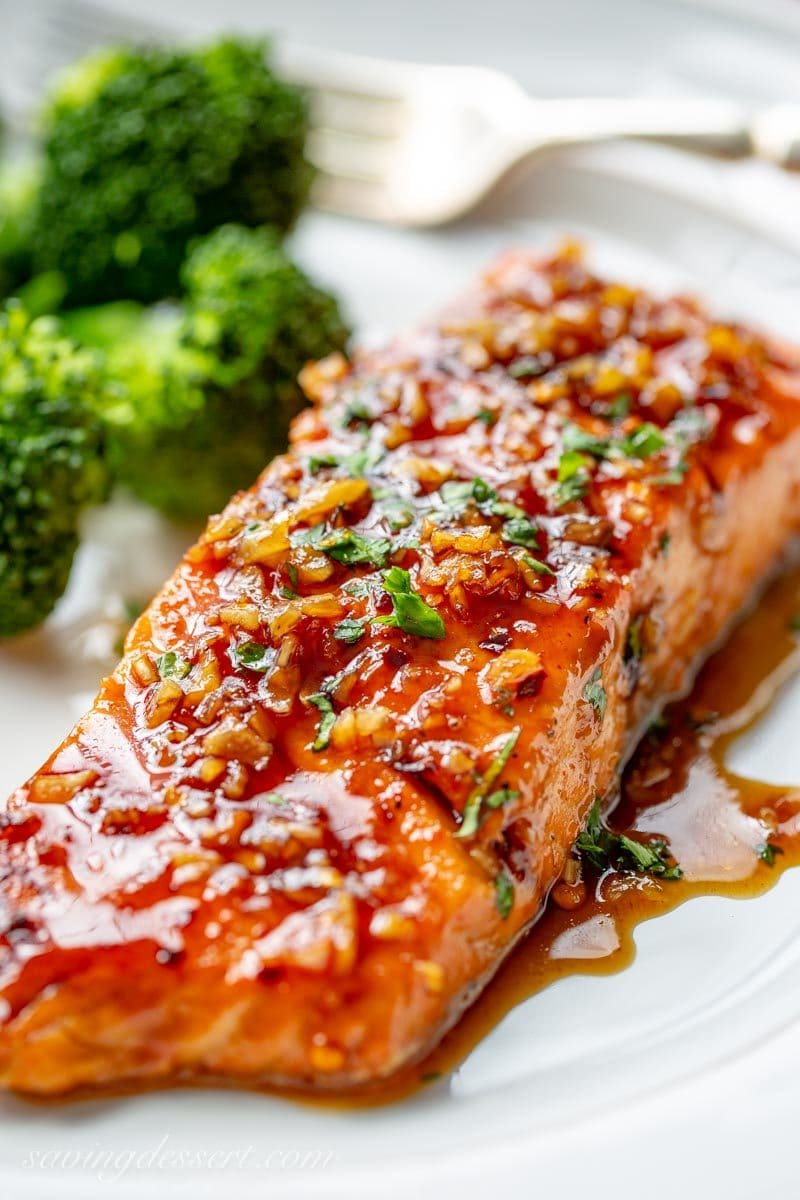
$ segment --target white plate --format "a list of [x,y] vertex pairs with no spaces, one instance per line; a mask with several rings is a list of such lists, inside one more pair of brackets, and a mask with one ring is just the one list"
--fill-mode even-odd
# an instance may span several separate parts
[[[103,1196],[111,1183],[119,1196],[217,1196],[230,1187],[243,1199],[253,1196],[484,1196],[488,1186],[511,1197],[551,1191],[570,1196],[585,1188],[597,1199],[620,1195],[753,1197],[794,1179],[794,1129],[800,1105],[798,994],[800,990],[800,872],[788,872],[770,894],[744,903],[708,897],[639,928],[637,962],[618,977],[569,977],[517,1008],[475,1049],[454,1077],[405,1102],[369,1111],[332,1111],[249,1093],[169,1090],[148,1095],[38,1107],[10,1097],[0,1102],[0,1194],[12,1200]],[[688,287],[707,296],[715,308],[751,318],[785,335],[800,337],[800,258],[739,220],[664,191],[625,181],[586,155],[548,167],[472,221],[448,232],[412,235],[311,216],[295,236],[298,255],[341,292],[364,339],[396,331],[452,296],[494,253],[510,245],[544,245],[565,231],[586,237],[601,267],[659,288]],[[84,707],[108,661],[121,599],[149,595],[173,565],[188,535],[167,527],[138,506],[120,504],[93,517],[69,593],[44,631],[0,651],[1,788],[9,789],[35,768]],[[785,783],[800,779],[798,740],[785,736],[800,721],[800,688],[787,687],[757,735],[737,745],[736,771]],[[682,157],[658,157],[687,171]]]

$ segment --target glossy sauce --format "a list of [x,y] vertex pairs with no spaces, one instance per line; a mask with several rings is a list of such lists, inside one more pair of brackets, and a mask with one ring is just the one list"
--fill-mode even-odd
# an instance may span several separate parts
[[[450,1065],[513,1001],[561,971],[600,966],[624,948],[629,922],[695,888],[745,886],[760,867],[755,849],[774,834],[760,809],[744,814],[714,765],[711,727],[680,723],[629,770],[622,817],[632,803],[642,838],[668,834],[686,870],[685,884],[609,876],[579,893],[572,848],[593,797],[615,786],[617,765],[654,706],[686,685],[688,667],[715,642],[800,524],[800,361],[736,326],[719,326],[688,300],[663,301],[594,277],[569,247],[550,261],[509,254],[441,322],[378,351],[316,365],[304,382],[314,404],[293,425],[292,447],[214,519],[129,635],[122,661],[66,741],[10,800],[0,830],[0,897],[11,916],[0,940],[0,1085],[55,1094],[81,1086],[214,1077],[340,1090],[388,1075],[436,1043],[539,914],[552,884],[556,900],[586,900],[540,922],[528,946],[485,1001],[412,1082]],[[725,832],[706,846],[709,823]]]
[[[800,637],[794,628],[800,608],[800,568],[795,568],[772,585],[757,608],[734,631],[724,647],[708,660],[688,698],[672,705],[641,742],[622,777],[619,800],[608,821],[615,832],[663,836],[683,870],[683,879],[668,882],[614,871],[584,874],[586,901],[572,912],[559,907],[550,899],[544,913],[470,1010],[423,1063],[378,1089],[370,1089],[358,1098],[366,1103],[390,1102],[452,1073],[481,1040],[517,1005],[559,979],[574,974],[608,975],[629,967],[635,956],[634,930],[641,922],[664,913],[697,896],[718,895],[740,898],[757,896],[772,887],[784,869],[800,864],[800,787],[781,787],[733,775],[724,764],[733,740],[757,724],[782,686],[800,670]],[[772,866],[762,860],[756,849],[766,837],[775,850]]]

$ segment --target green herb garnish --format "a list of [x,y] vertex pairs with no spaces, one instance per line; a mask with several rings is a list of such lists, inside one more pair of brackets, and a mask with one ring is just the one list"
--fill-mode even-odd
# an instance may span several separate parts
[[376,567],[384,567],[393,547],[387,538],[368,538],[347,527],[327,530],[323,523],[308,529],[297,531],[290,536],[294,545],[308,545],[343,565],[352,566],[367,564]]
[[513,544],[523,546],[530,549],[536,549],[538,545],[538,527],[526,516],[513,516],[505,521],[501,533],[503,540]]
[[548,368],[547,363],[537,356],[530,355],[521,357],[509,365],[508,372],[511,377],[517,379],[534,378],[543,374]]
[[618,455],[622,455],[629,458],[646,459],[664,448],[667,442],[663,432],[652,423],[645,422],[627,435],[602,438],[590,433],[574,423],[568,424],[564,430],[563,445],[565,451],[584,453],[598,459],[605,459]]
[[607,694],[602,682],[602,673],[601,668],[597,667],[584,687],[583,692],[583,697],[595,710],[600,720],[604,718],[607,706]]
[[287,801],[283,795],[274,791],[259,794],[258,799],[275,805],[284,805]]
[[[459,838],[473,837],[479,828],[483,805],[486,801],[491,789],[502,773],[513,751],[519,737],[519,728],[508,737],[508,738],[499,752],[473,788],[465,802],[461,824],[455,836]],[[511,790],[502,788],[492,796],[503,792],[506,801],[512,797]],[[497,802],[490,807],[499,807]]]
[[279,589],[279,593],[283,599],[293,600],[298,598],[298,570],[294,563],[290,562],[285,562],[283,569],[289,581],[290,586],[282,585]]
[[323,690],[307,697],[307,702],[317,708],[321,715],[315,739],[312,745],[312,750],[316,752],[323,750],[329,745],[330,736],[336,717],[332,701]]
[[497,809],[508,803],[520,798],[521,793],[518,790],[512,789],[504,783],[501,787],[487,795],[484,800],[485,806],[490,809]]
[[365,623],[353,618],[345,618],[335,626],[333,632],[334,638],[348,645],[352,645],[358,642],[364,635],[366,631],[366,627]]
[[627,632],[623,658],[624,663],[637,662],[642,659],[644,652],[644,646],[642,638],[642,630],[644,618],[643,614],[640,614],[631,621]]
[[356,578],[345,582],[342,587],[342,591],[355,598],[366,598],[370,593],[370,584],[366,579]]
[[574,450],[568,450],[560,455],[557,473],[557,484],[555,494],[556,503],[560,507],[584,497],[589,485],[589,478],[588,469],[590,462],[586,455]]
[[783,848],[768,841],[757,845],[755,849],[758,858],[768,866],[772,868],[775,864],[776,856],[784,853]]
[[565,452],[576,452],[589,455],[599,459],[607,458],[615,446],[610,438],[601,438],[591,433],[574,423],[568,423],[565,427],[563,433],[563,448]]
[[608,416],[611,420],[618,421],[622,420],[629,415],[632,403],[632,398],[629,392],[621,392],[610,402],[606,411]]
[[376,504],[381,516],[388,524],[392,531],[396,532],[411,525],[414,519],[414,510],[410,502],[385,490],[374,492]]
[[191,670],[191,664],[174,651],[168,651],[157,658],[156,664],[160,678],[180,680],[185,678]]
[[393,614],[375,618],[378,623],[397,628],[415,636],[436,639],[444,638],[446,633],[444,622],[440,614],[411,589],[409,572],[401,568],[394,566],[383,573],[383,586],[392,598]]
[[662,450],[667,443],[663,433],[658,427],[651,423],[643,423],[619,441],[618,445],[621,453],[630,458],[646,459]]
[[494,879],[495,900],[497,909],[502,919],[507,919],[513,907],[514,901],[514,887],[513,883],[505,871],[501,871]]
[[238,646],[233,648],[232,652],[236,666],[240,666],[256,672],[263,673],[268,669],[274,658],[268,647],[253,641],[248,641]]
[[585,829],[576,840],[576,849],[599,871],[613,869],[649,875],[670,880],[682,879],[682,870],[678,865],[669,861],[670,856],[667,844],[662,840],[645,843],[637,841],[625,835],[614,833],[603,824],[601,816],[600,800],[596,799],[590,811]]
[[340,461],[338,457],[334,455],[326,455],[324,456],[311,456],[308,460],[308,469],[311,474],[316,474],[321,470],[327,468],[333,468],[338,466]]
[[525,563],[528,567],[538,574],[551,576],[555,576],[556,573],[550,566],[528,554],[521,555],[521,561]]
[[652,486],[679,486],[683,481],[685,476],[689,469],[689,465],[685,460],[681,460],[673,467],[666,472],[660,475],[651,477],[648,481]]

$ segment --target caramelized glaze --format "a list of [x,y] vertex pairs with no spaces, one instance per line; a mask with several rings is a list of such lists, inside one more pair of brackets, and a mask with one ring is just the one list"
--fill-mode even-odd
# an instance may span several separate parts
[[[510,254],[443,318],[381,350],[319,364],[304,373],[313,406],[294,423],[291,449],[217,516],[134,627],[118,670],[103,682],[94,706],[40,771],[9,800],[0,822],[0,1081],[20,1090],[57,1093],[88,1084],[221,1077],[332,1090],[374,1081],[418,1060],[453,1025],[539,914],[552,886],[561,902],[574,901],[574,882],[560,880],[596,795],[607,796],[646,719],[677,691],[779,559],[800,521],[800,365],[795,354],[735,324],[720,324],[688,299],[665,300],[597,277],[569,247],[549,260]],[[614,942],[609,917],[571,914],[554,945],[558,953],[591,953]],[[648,775],[647,813],[659,791]]]
[[[587,899],[576,911],[565,911],[550,900],[543,915],[479,999],[445,1040],[414,1072],[362,1097],[366,1103],[397,1100],[420,1085],[449,1075],[512,1008],[558,980],[572,974],[611,974],[629,967],[635,958],[635,927],[699,896],[718,895],[747,900],[771,888],[784,870],[800,865],[800,751],[797,758],[797,787],[779,786],[732,774],[725,761],[736,738],[756,727],[783,686],[800,671],[800,568],[794,568],[770,587],[763,599],[701,671],[688,697],[668,707],[655,729],[645,736],[623,774],[618,801],[609,822],[617,832],[658,834],[667,839],[685,875],[682,880],[665,882],[611,871],[602,876],[587,870]],[[777,849],[771,866],[755,851],[767,839]]]

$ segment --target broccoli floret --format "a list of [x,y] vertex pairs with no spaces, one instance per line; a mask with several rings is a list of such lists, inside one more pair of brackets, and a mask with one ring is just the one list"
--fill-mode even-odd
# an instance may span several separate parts
[[11,158],[0,167],[0,296],[9,296],[30,276],[33,268],[33,253],[35,214],[41,171],[40,163],[32,158]]
[[63,78],[44,118],[44,171],[35,224],[35,272],[61,270],[67,282],[67,305],[92,304],[124,297],[149,302],[175,295],[188,241],[230,220],[250,226],[269,224],[286,231],[306,200],[312,171],[302,155],[308,123],[304,93],[275,77],[268,65],[264,42],[226,41],[200,51],[115,49],[94,55],[73,67]]
[[34,627],[47,616],[65,589],[78,540],[78,520],[86,507],[103,499],[107,489],[107,473],[102,454],[102,428],[91,406],[99,407],[102,376],[95,354],[78,348],[57,334],[53,320],[44,318],[31,322],[22,308],[13,301],[0,311],[0,638]]
[[289,421],[304,404],[296,376],[306,362],[344,348],[349,336],[334,298],[318,288],[287,258],[274,232],[227,225],[196,243],[183,269],[184,294],[180,304],[143,309],[129,302],[72,312],[64,318],[65,329],[80,342],[105,350],[112,391],[104,410],[112,472],[142,498],[176,519],[197,519],[221,509],[236,489],[250,484],[272,455],[285,447]]

